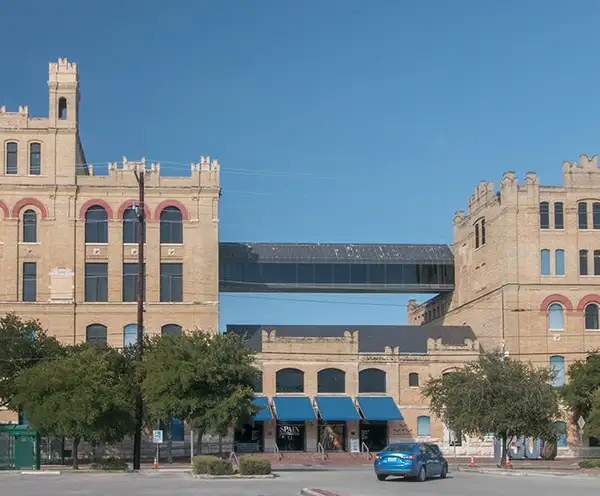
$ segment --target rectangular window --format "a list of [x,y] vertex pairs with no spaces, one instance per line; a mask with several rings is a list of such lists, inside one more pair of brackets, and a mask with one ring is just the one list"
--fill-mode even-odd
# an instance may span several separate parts
[[565,362],[564,357],[560,356],[550,356],[550,366],[553,376],[552,385],[555,387],[560,387],[564,386],[565,382]]
[[36,262],[23,262],[23,268],[22,301],[27,302],[33,302],[37,301],[37,266]]
[[565,251],[561,249],[557,249],[559,250],[555,250],[555,275],[560,276],[565,275]]
[[564,207],[562,202],[555,202],[554,205],[554,228],[557,229],[564,229]]
[[183,278],[182,263],[161,263],[160,268],[160,302],[183,302]]
[[[138,279],[138,263],[123,263],[123,290],[122,298],[123,302],[133,302],[137,301]],[[143,284],[144,301],[146,298],[146,267],[144,263],[143,271],[144,269]]]
[[108,263],[85,263],[85,302],[108,302]]
[[417,436],[424,437],[430,436],[430,417],[426,416],[421,416],[417,418]]
[[7,143],[6,148],[6,175],[14,175],[18,173],[18,144],[13,142]]
[[546,249],[542,250],[541,251],[541,275],[543,276],[547,276],[551,274],[550,267],[550,250]]
[[476,249],[479,248],[480,244],[480,237],[479,228],[479,224],[475,224],[475,247]]
[[588,250],[580,250],[579,253],[579,274],[583,276],[587,276],[588,274]]
[[595,250],[594,253],[594,275],[600,275],[600,250]]
[[41,175],[41,145],[38,143],[30,143],[29,168],[29,175]]
[[579,203],[578,204],[578,225],[579,229],[587,229],[588,227],[587,208],[587,203],[585,202],[581,202]]
[[541,202],[539,205],[540,224],[540,228],[543,229],[549,229],[550,225],[549,216],[549,203],[547,202]]
[[593,225],[593,229],[600,229],[600,202],[594,202],[592,206],[592,212],[593,216],[592,221]]

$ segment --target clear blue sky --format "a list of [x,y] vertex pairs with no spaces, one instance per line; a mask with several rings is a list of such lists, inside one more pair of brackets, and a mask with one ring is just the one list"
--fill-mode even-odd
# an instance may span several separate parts
[[[484,178],[499,181],[504,170],[537,171],[545,183],[559,183],[562,161],[600,152],[599,119],[600,1],[517,0],[359,1],[232,0],[155,2],[129,1],[39,1],[2,3],[0,102],[14,109],[19,104],[29,104],[32,113],[44,116],[47,111],[46,88],[47,62],[65,56],[80,63],[82,91],[82,136],[88,161],[94,163],[146,156],[149,160],[187,164],[206,154],[219,158],[222,168],[221,239],[226,241],[450,243],[453,212],[464,207],[476,183]],[[228,323],[371,324],[405,323],[406,296],[222,295],[221,328]],[[326,303],[284,300],[320,300]]]

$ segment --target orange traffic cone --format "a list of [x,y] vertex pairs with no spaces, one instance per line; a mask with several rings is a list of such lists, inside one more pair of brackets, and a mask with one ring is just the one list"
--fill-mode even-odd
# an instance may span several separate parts
[[476,464],[475,463],[474,457],[471,457],[470,463],[470,467],[473,468],[475,468]]
[[511,469],[512,467],[511,462],[509,457],[507,457],[505,465],[506,470],[507,469]]
[[156,457],[154,459],[153,465],[153,469],[158,469],[158,461]]

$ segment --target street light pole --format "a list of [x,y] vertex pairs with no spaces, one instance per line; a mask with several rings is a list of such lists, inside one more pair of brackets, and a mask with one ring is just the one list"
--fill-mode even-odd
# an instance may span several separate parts
[[[145,176],[146,168],[145,159],[142,159],[141,164],[135,164],[138,166],[134,170],[135,176],[138,183],[139,197],[139,205],[135,205],[138,222],[138,269],[137,292],[137,333],[136,362],[141,363],[143,359],[143,330],[144,308],[144,282],[145,277],[144,264],[145,222],[144,200],[145,188]],[[136,423],[134,436],[133,467],[134,470],[140,470],[141,464],[141,441],[143,421],[143,401],[141,389],[141,384],[137,381],[135,395],[135,417]]]

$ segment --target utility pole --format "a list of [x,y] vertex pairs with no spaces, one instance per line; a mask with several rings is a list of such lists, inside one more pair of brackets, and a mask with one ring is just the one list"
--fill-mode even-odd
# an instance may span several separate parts
[[[143,356],[144,285],[144,253],[145,231],[145,211],[144,207],[145,179],[146,166],[145,159],[142,159],[141,163],[133,170],[138,183],[139,195],[139,205],[135,206],[138,222],[138,269],[137,292],[137,335],[136,362],[142,362]],[[133,467],[134,470],[140,470],[141,464],[141,443],[143,420],[143,401],[141,389],[141,385],[138,381],[136,385],[135,398],[135,409],[136,423],[134,436]]]

